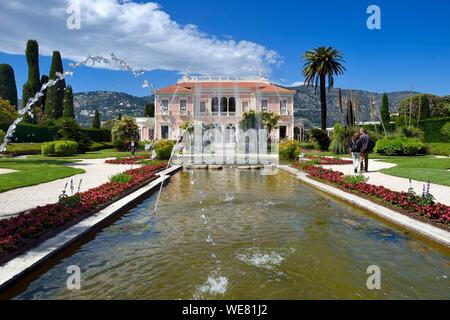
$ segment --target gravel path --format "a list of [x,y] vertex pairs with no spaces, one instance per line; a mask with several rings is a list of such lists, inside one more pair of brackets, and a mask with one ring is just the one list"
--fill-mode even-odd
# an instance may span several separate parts
[[[84,191],[100,185],[108,181],[110,176],[130,169],[131,165],[121,165],[105,164],[105,159],[93,159],[91,160],[83,160],[80,162],[68,164],[71,167],[84,169],[86,173],[78,174],[73,176],[34,186],[20,188],[0,193],[0,219],[5,218],[35,207],[57,202],[60,194],[61,194],[65,184],[68,183],[68,187],[66,193],[70,194],[70,180],[74,179],[75,193],[81,178],[82,182],[80,191]],[[135,164],[133,167],[137,167]]]
[[9,173],[16,172],[16,170],[10,169],[8,169],[0,168],[0,174],[4,174]]
[[[369,172],[363,174],[369,178],[368,183],[376,185],[381,185],[395,191],[408,191],[410,186],[409,179],[393,176],[378,172],[380,170],[397,166],[396,164],[388,163],[377,160],[369,160]],[[436,184],[430,184],[430,193],[435,197],[438,203],[439,202],[450,206],[450,187]],[[347,175],[353,175],[353,165],[325,165],[324,168],[342,172]],[[412,180],[412,186],[417,194],[421,194],[423,189],[424,182]]]

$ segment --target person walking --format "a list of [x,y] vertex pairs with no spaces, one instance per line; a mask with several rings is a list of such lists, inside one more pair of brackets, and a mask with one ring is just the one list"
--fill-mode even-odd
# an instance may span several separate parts
[[369,153],[373,150],[374,146],[373,140],[370,137],[366,132],[365,128],[360,128],[360,136],[357,143],[360,149],[360,172],[368,172]]
[[132,155],[132,158],[134,158],[136,150],[137,150],[136,143],[134,140],[135,139],[133,139],[130,144],[130,151]]
[[354,170],[355,175],[358,171],[358,170],[360,163],[360,147],[358,143],[359,137],[359,133],[357,132],[352,136],[350,146],[350,152],[352,156]]

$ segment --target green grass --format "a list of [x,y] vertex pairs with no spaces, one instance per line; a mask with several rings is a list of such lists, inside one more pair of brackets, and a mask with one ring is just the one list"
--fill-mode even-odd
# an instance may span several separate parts
[[11,143],[7,145],[7,147],[5,153],[8,154],[16,156],[19,155],[40,154],[41,150],[41,143]]
[[399,177],[408,178],[420,181],[435,183],[441,185],[450,186],[450,171],[446,171],[450,169],[450,158],[443,159],[439,159],[433,156],[424,156],[420,157],[383,157],[383,161],[396,164],[398,165],[395,167],[381,170],[380,172]]
[[[62,157],[47,157],[40,155],[33,155],[28,157],[28,159],[35,159],[48,160],[52,159],[63,160],[86,159],[97,159],[106,158],[127,157],[131,157],[131,152],[121,152],[114,149],[104,149],[98,151],[88,152],[85,154],[79,154],[70,156]],[[144,152],[138,152],[134,155],[144,155],[149,154]]]
[[17,188],[35,185],[55,180],[72,176],[84,172],[84,170],[69,167],[64,165],[66,161],[55,160],[21,159],[0,159],[0,168],[17,170],[17,172],[8,173],[4,174],[0,174],[0,192],[3,192]]
[[130,182],[133,178],[132,176],[126,173],[119,173],[115,175],[114,175],[109,178],[110,182],[116,182],[114,183],[124,184]]

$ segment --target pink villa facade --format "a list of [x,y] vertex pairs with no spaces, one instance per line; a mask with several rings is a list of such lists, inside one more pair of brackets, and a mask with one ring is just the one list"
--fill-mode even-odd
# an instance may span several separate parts
[[277,129],[271,135],[280,139],[294,138],[294,128],[293,97],[295,92],[270,83],[265,78],[245,77],[185,77],[176,84],[155,91],[155,120],[154,135],[155,139],[176,139],[181,132],[180,125],[193,120],[200,121],[207,125],[214,125],[222,129],[222,131],[229,130],[235,131],[238,127],[244,112],[252,110],[259,112],[273,112],[281,116]]

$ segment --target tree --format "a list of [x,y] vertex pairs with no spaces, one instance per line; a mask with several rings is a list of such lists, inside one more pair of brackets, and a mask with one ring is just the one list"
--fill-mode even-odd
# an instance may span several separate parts
[[431,116],[430,103],[428,98],[427,95],[421,95],[420,98],[419,107],[420,105],[420,119],[424,119],[422,120],[429,119]]
[[261,119],[263,123],[263,126],[267,129],[267,133],[269,137],[273,129],[275,129],[278,127],[278,123],[281,117],[281,116],[272,112],[263,112],[261,115]]
[[68,117],[75,118],[74,104],[73,99],[73,91],[71,86],[68,86],[65,90],[65,92],[63,104],[63,115],[64,117]]
[[117,120],[122,120],[122,113],[118,113]]
[[155,113],[155,107],[154,103],[150,102],[151,103],[147,103],[144,107],[144,117],[149,117],[153,118]]
[[18,102],[17,93],[14,70],[9,64],[0,64],[0,98],[2,98],[9,101],[11,105],[15,106],[16,111]]
[[388,97],[386,93],[384,93],[382,99],[382,104],[380,112],[381,114],[381,118],[382,122],[386,125],[390,123],[390,119],[389,102]]
[[240,128],[245,131],[251,129],[255,129],[255,130],[263,128],[263,123],[261,118],[261,114],[253,110],[249,110],[251,111],[244,112],[243,115],[242,119],[239,124]]
[[16,120],[19,115],[16,111],[15,107],[11,105],[10,101],[2,98],[0,96],[0,124],[5,124],[9,125],[14,121]]
[[62,117],[55,121],[55,125],[58,130],[58,137],[65,140],[72,140],[78,142],[78,151],[82,153],[87,152],[92,144],[92,140],[86,134],[82,132],[80,126],[73,117]]
[[116,120],[112,129],[112,140],[115,146],[120,150],[126,150],[132,140],[139,141],[138,127],[134,118],[129,117],[125,116],[120,120]]
[[[40,98],[39,104],[41,107],[42,111],[44,111],[44,109],[47,93],[47,89],[46,89],[41,93],[45,94]],[[40,82],[40,86],[42,87],[42,85],[43,85],[49,81],[49,77],[46,75],[42,75]]]
[[[63,114],[64,89],[66,88],[65,80],[60,80],[57,84],[47,89],[47,94],[46,98],[45,111],[47,118],[52,119],[56,119],[60,118]],[[59,77],[56,76],[56,72],[63,73],[63,67],[60,53],[57,51],[53,51],[52,62],[49,77],[51,80],[55,80]]]
[[38,44],[36,40],[28,40],[26,47],[26,58],[28,66],[28,78],[26,83],[24,84],[22,94],[22,103],[23,107],[25,107],[29,99],[34,97],[36,93],[40,90],[40,82],[39,59],[39,48]]
[[313,84],[316,90],[318,85],[320,88],[321,116],[321,126],[322,130],[326,130],[327,124],[327,112],[326,89],[326,80],[328,80],[328,86],[330,91],[334,84],[334,75],[338,75],[343,74],[345,70],[343,56],[341,52],[331,47],[320,47],[306,52],[302,58],[306,61],[303,68],[303,73],[307,87]]
[[100,119],[100,115],[98,110],[96,108],[92,123],[92,128],[99,129],[100,129],[101,124]]

